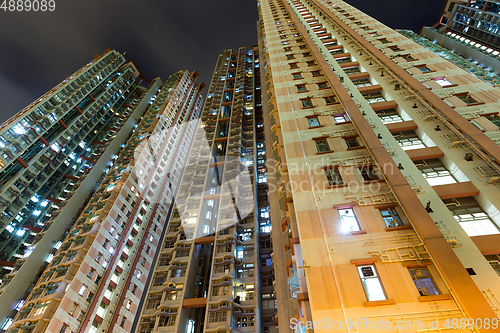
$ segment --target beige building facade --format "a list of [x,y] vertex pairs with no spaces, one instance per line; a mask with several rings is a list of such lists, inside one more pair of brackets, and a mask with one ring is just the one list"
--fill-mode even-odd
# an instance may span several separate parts
[[[500,287],[492,255],[498,254],[498,175],[499,147],[494,140],[498,130],[491,115],[497,115],[498,89],[344,2],[343,1],[259,1],[260,29],[259,45],[263,49],[262,76],[267,85],[267,103],[270,120],[267,128],[273,138],[267,145],[276,158],[276,174],[268,180],[279,190],[271,195],[271,217],[282,224],[283,236],[290,244],[286,249],[289,290],[299,304],[295,317],[290,317],[290,304],[278,302],[278,331],[356,331],[346,323],[358,323],[357,332],[371,332],[382,328],[403,332],[453,330],[452,323],[477,320],[473,329],[479,330],[498,328],[496,295]],[[275,289],[283,288],[277,280]]]

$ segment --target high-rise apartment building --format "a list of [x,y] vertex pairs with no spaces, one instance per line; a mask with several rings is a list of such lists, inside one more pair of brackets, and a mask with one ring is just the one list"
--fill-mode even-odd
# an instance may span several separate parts
[[138,84],[142,76],[132,62],[126,62],[121,54],[115,51],[107,50],[104,55],[97,57],[3,124],[0,129],[1,164],[0,175],[0,255],[1,261],[0,280],[0,325],[5,325],[4,319],[9,317],[14,308],[22,306],[27,291],[32,287],[52,256],[67,230],[76,219],[108,165],[113,155],[117,153],[147,108],[149,101],[160,85],[157,79],[148,89]]
[[[180,178],[202,107],[202,91],[204,84],[196,84],[197,72],[180,71],[174,74],[164,83],[157,78],[146,88],[140,87],[135,79],[140,74],[133,65],[125,63],[123,57],[114,51],[110,51],[70,78],[71,94],[64,95],[68,88],[66,81],[52,93],[61,99],[53,106],[71,102],[73,96],[85,92],[85,84],[94,85],[97,90],[71,109],[72,116],[58,122],[64,129],[84,128],[91,138],[67,132],[54,142],[47,139],[52,149],[68,155],[67,161],[72,163],[91,162],[85,174],[62,173],[60,178],[74,181],[67,193],[69,201],[65,206],[48,212],[41,231],[43,236],[28,260],[37,250],[49,263],[23,303],[19,304],[18,312],[9,328],[9,332],[65,332],[130,331],[135,315],[164,224]],[[86,196],[92,191],[88,200],[77,192],[83,187],[82,176],[87,180],[96,169],[96,174],[87,188]],[[120,61],[115,70],[103,71],[101,61],[107,64],[117,56]],[[26,262],[13,278],[10,285],[18,278],[33,279],[37,271],[32,274],[22,271]],[[40,195],[30,197],[53,202],[63,198]],[[40,244],[45,241],[56,251],[39,250]],[[82,152],[92,152],[92,144],[105,146],[90,156]],[[69,172],[79,172],[79,165],[75,168],[65,163]],[[51,233],[53,227],[62,228],[60,235]],[[74,199],[78,199],[68,212],[64,212]],[[94,113],[109,111],[109,116],[99,114],[92,118]],[[60,157],[53,169],[66,160]],[[120,130],[120,120],[127,125]],[[67,224],[61,225],[60,218]]]
[[[384,25],[343,1],[315,0],[259,0],[259,37],[264,115],[270,114],[265,123],[268,159],[275,155],[276,173],[268,172],[269,187],[279,189],[269,192],[273,232],[282,225],[287,241],[284,248],[287,261],[285,279],[279,279],[277,272],[281,270],[275,263],[278,330],[303,332],[352,331],[355,322],[359,332],[371,332],[382,328],[410,332],[444,329],[453,319],[497,322],[498,265],[499,217],[498,185],[500,149],[496,141],[499,90],[491,83],[450,62],[445,55],[434,52]],[[286,292],[297,301],[294,306],[279,300]],[[477,325],[478,332],[493,328],[489,325]]]
[[458,66],[467,70],[474,75],[495,85],[500,85],[499,72],[500,74],[499,25],[500,21],[499,4],[493,1],[485,1],[449,0],[445,3],[438,22],[432,27],[423,27],[421,35],[432,42],[437,52]]
[[273,332],[275,327],[276,299],[273,289],[274,276],[267,182],[266,151],[264,144],[264,124],[261,99],[260,66],[259,52],[256,46],[252,48],[241,47],[237,52],[226,50],[218,59],[201,117],[201,123],[196,133],[172,214],[166,228],[166,232],[144,303],[136,332]]

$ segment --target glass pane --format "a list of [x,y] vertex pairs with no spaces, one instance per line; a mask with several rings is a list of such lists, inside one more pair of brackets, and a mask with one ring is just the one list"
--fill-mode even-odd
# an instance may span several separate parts
[[356,231],[357,231],[361,230],[356,218],[355,214],[353,209],[341,209],[343,210],[339,210],[339,213],[341,221],[341,228],[343,232]]
[[385,300],[386,298],[382,287],[380,282],[378,278],[367,278],[362,280],[365,290],[368,301],[376,301]]
[[488,219],[480,220],[466,222],[460,222],[461,226],[467,234],[469,236],[476,236],[483,235],[496,234],[500,233],[496,226],[493,222]]

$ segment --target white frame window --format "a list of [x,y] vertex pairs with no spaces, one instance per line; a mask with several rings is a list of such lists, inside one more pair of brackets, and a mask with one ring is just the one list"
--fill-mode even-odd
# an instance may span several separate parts
[[379,277],[375,265],[371,264],[372,265],[363,265],[357,266],[357,270],[363,286],[367,300],[370,301],[380,301],[387,300],[386,294]]
[[338,209],[338,211],[341,223],[341,231],[344,233],[348,233],[354,231],[360,231],[361,229],[355,213],[353,208],[346,208],[342,209]]

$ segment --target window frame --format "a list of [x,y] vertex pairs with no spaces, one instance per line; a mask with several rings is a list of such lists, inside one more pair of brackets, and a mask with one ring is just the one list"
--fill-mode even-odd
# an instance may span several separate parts
[[[320,124],[319,120],[318,116],[310,116],[305,118],[308,120],[308,124],[310,129],[320,127],[322,127],[321,122]],[[316,124],[311,124],[311,120],[315,120],[316,122]]]
[[308,92],[308,90],[305,83],[303,84],[296,84],[296,88],[298,93]]
[[[378,208],[380,214],[384,223],[386,226],[386,228],[394,228],[401,227],[405,225],[403,221],[399,215],[398,211],[396,210],[396,206],[388,206],[386,207]],[[386,221],[386,218],[392,218],[396,225],[389,225],[391,224]],[[389,214],[385,216],[382,212],[386,210]]]
[[[302,108],[304,109],[313,108],[314,106],[314,105],[311,98],[302,98],[304,99],[300,99],[300,100],[302,104]],[[306,105],[306,104],[310,104],[311,105]]]
[[[437,284],[431,274],[427,266],[413,266],[411,267],[407,267],[408,271],[409,274],[412,279],[414,284],[416,286],[418,293],[419,291],[420,296],[435,296],[440,295],[442,294]],[[422,277],[429,280],[432,284],[432,285],[436,292],[435,294],[427,294],[422,290],[424,289],[418,280],[418,278],[414,276],[411,272],[413,270],[422,270],[426,272],[427,272],[427,276]]]
[[341,186],[345,185],[339,170],[337,166],[332,168],[324,168],[325,175],[327,179],[329,188],[330,187],[334,187]]
[[[386,301],[389,299],[386,292],[375,264],[356,265],[356,269],[362,285],[367,301],[372,302],[382,301]],[[383,299],[371,299],[370,293],[368,289],[370,287],[363,281],[376,281],[378,282],[378,286],[383,293],[384,297]],[[372,272],[375,276],[362,276],[363,272],[363,268],[368,268],[366,267],[370,267]],[[368,270],[364,270],[367,272],[368,274]]]
[[[315,143],[317,151],[318,154],[327,153],[332,152],[332,151],[329,145],[326,137],[322,138],[313,139]],[[325,150],[321,150],[325,147],[328,148]],[[322,143],[323,141],[324,143],[324,144]],[[320,148],[321,147],[323,148]]]
[[[342,232],[346,234],[349,233],[362,231],[362,229],[353,207],[348,207],[350,208],[338,208],[337,210],[338,216],[339,214],[340,225]],[[342,216],[341,211],[347,212],[348,211],[352,211],[352,216],[356,222],[356,225],[355,225],[351,223],[351,226],[357,227],[357,231],[352,228],[347,228],[345,224],[344,223],[343,214]]]

